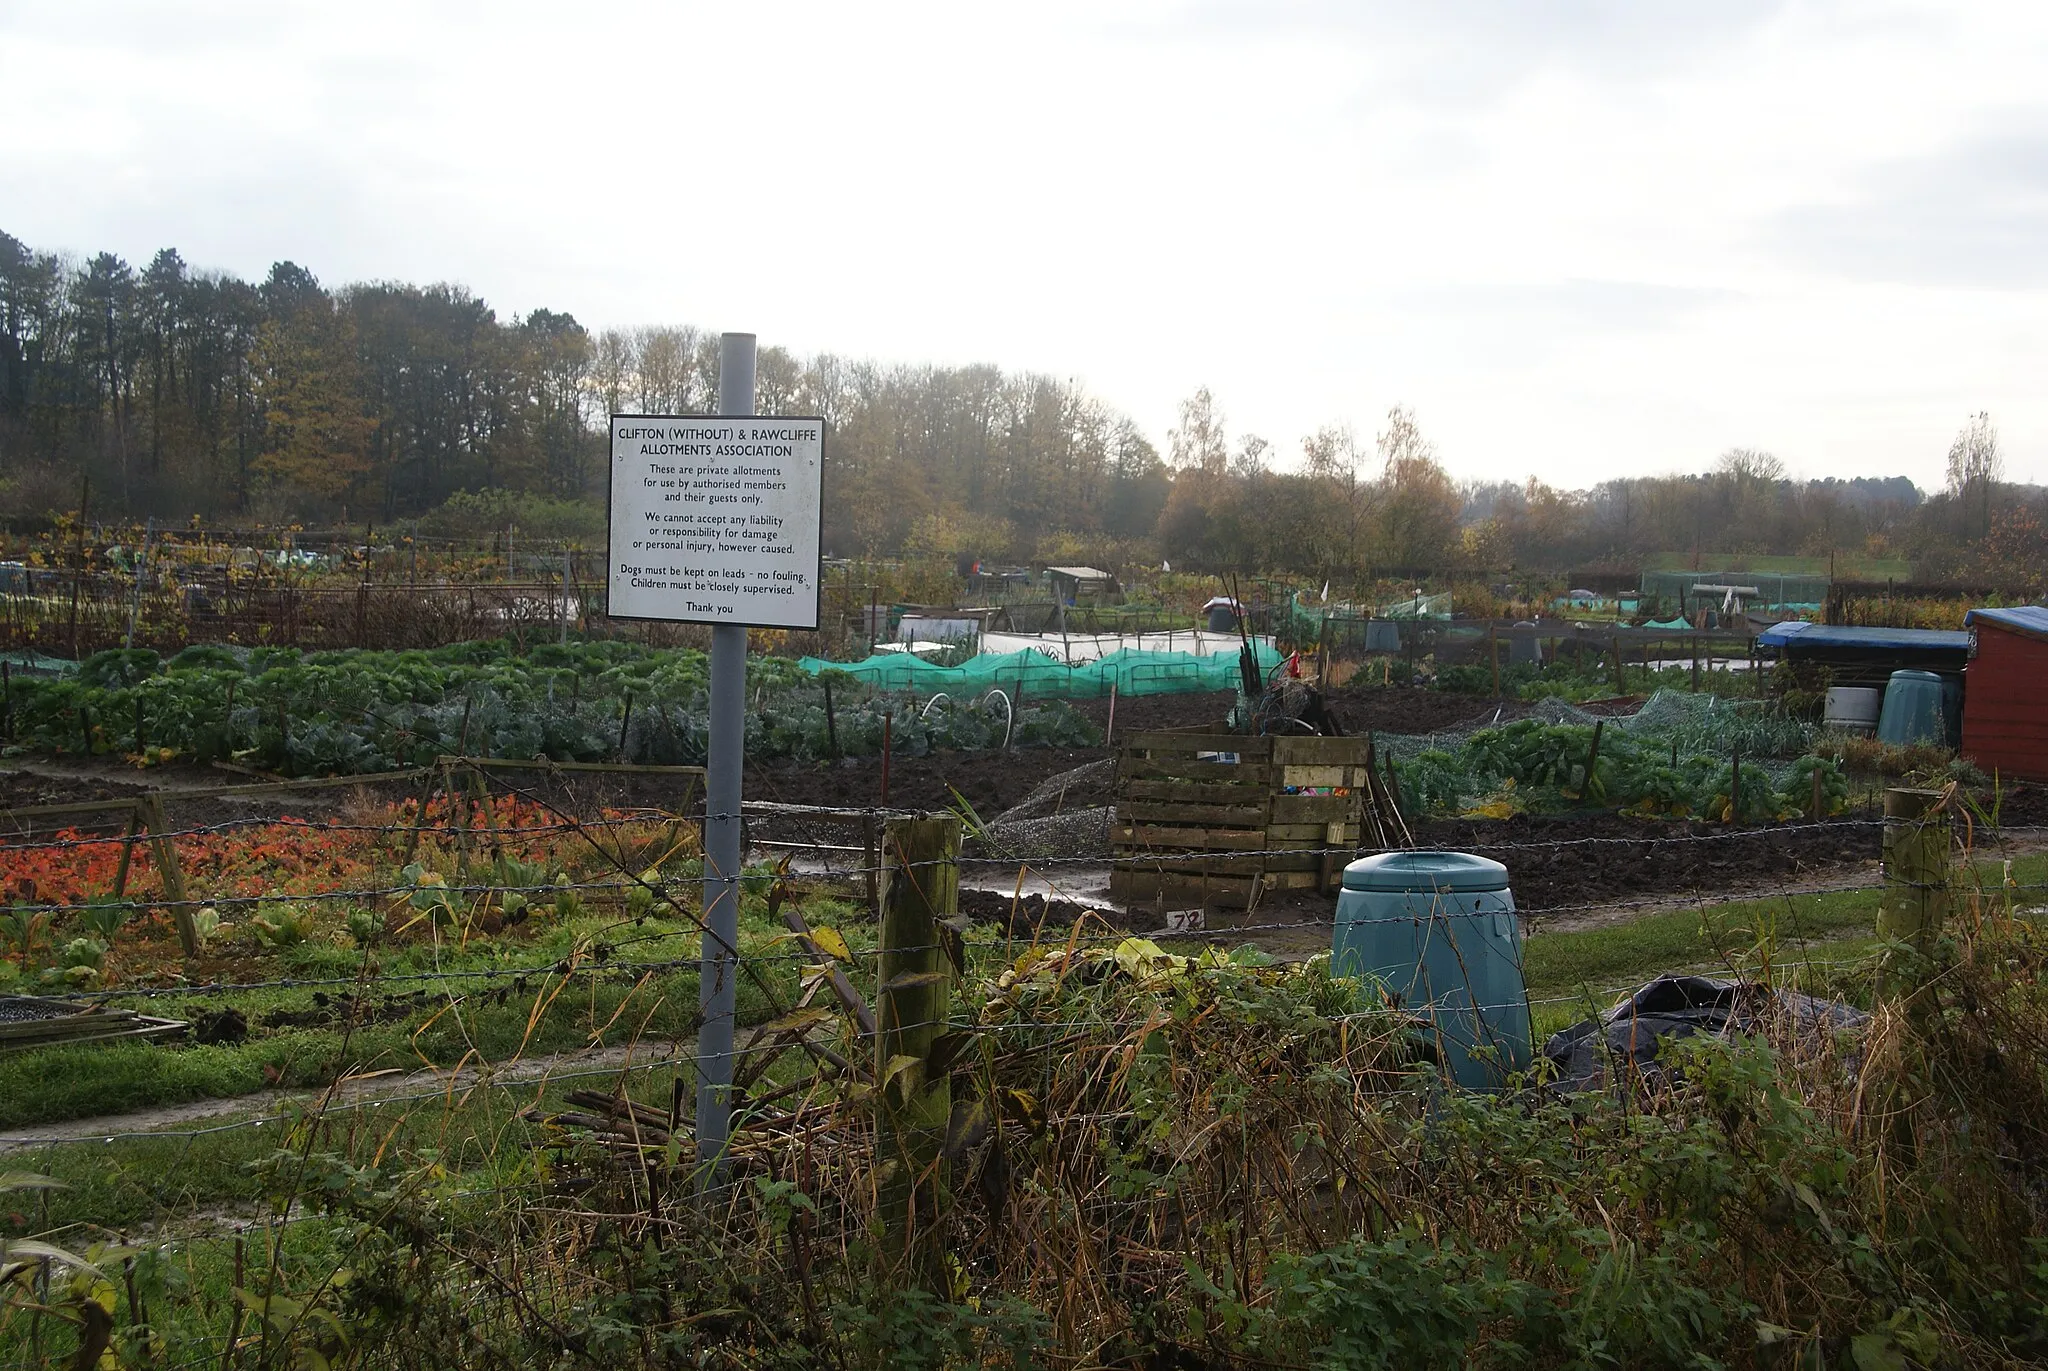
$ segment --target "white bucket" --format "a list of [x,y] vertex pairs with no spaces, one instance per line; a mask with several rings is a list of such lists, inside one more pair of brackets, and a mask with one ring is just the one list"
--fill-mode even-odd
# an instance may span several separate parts
[[1874,731],[1878,724],[1882,693],[1879,689],[1860,687],[1831,687],[1826,694],[1824,721],[1828,726],[1856,732],[1868,733]]

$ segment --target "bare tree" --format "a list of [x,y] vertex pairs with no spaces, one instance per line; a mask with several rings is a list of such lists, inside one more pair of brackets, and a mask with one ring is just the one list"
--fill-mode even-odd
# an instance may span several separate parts
[[1947,484],[1949,493],[1962,505],[1974,500],[1981,511],[1980,535],[1989,535],[1991,520],[1991,504],[1993,489],[2003,475],[2002,455],[1998,433],[1987,412],[1980,411],[1969,419],[1953,441],[1947,456]]
[[1775,484],[1786,479],[1786,469],[1782,461],[1769,452],[1754,448],[1736,447],[1723,452],[1716,460],[1716,472],[1744,487]]
[[1227,469],[1229,457],[1224,419],[1206,385],[1179,406],[1180,423],[1169,434],[1169,462],[1178,471],[1196,470],[1218,475]]
[[1229,467],[1231,474],[1243,479],[1256,478],[1265,472],[1265,455],[1270,448],[1269,441],[1255,434],[1246,434],[1239,439],[1238,450],[1231,457]]

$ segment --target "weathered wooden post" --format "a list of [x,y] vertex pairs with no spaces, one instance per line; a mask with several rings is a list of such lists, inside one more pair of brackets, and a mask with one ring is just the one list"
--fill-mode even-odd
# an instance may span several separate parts
[[932,1047],[945,1032],[951,971],[939,937],[939,920],[958,912],[961,823],[957,816],[888,820],[883,835],[884,881],[878,955],[876,1075],[880,1093],[880,1210],[884,1256],[891,1262],[921,1268],[936,1259],[937,1220],[944,1200],[937,1166],[952,1106],[947,1073],[932,1070]]
[[1876,922],[1879,937],[1911,945],[1921,957],[1930,953],[1949,912],[1949,855],[1951,840],[1951,816],[1944,802],[1947,792],[1912,788],[1888,788],[1884,793],[1883,864],[1887,891]]
[[152,792],[138,800],[139,810],[151,832],[151,844],[165,899],[170,908],[183,952],[188,957],[196,956],[199,950],[196,920],[189,904],[174,848],[169,837],[170,828],[166,819],[160,794]]

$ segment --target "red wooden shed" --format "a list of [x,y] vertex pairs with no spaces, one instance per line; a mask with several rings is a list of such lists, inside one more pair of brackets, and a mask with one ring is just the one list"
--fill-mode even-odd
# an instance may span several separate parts
[[1965,622],[1970,638],[1969,661],[1966,667],[1962,733],[1962,753],[1984,770],[2004,776],[2048,782],[2048,607],[2023,606],[2011,608],[1986,608],[1969,610]]

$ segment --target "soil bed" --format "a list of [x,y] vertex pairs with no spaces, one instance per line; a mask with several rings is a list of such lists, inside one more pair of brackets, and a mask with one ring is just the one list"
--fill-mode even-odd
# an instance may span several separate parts
[[[939,752],[920,757],[899,755],[891,758],[888,808],[946,810],[955,807],[955,789],[985,819],[1011,808],[1048,778],[1114,754],[1107,748],[1031,748],[1000,752]],[[746,799],[849,808],[872,808],[881,806],[880,759],[863,757],[837,764],[787,765],[748,768],[744,782]],[[1110,802],[1107,787],[1098,794],[1073,796],[1071,806]]]
[[1732,895],[1764,885],[1780,885],[1869,866],[1881,855],[1880,827],[1858,816],[1822,825],[1763,825],[1748,827],[1629,818],[1604,812],[1590,815],[1518,816],[1505,820],[1441,820],[1417,824],[1414,835],[1420,846],[1474,852],[1507,864],[1518,910],[1535,915],[1589,905],[1698,893]]

